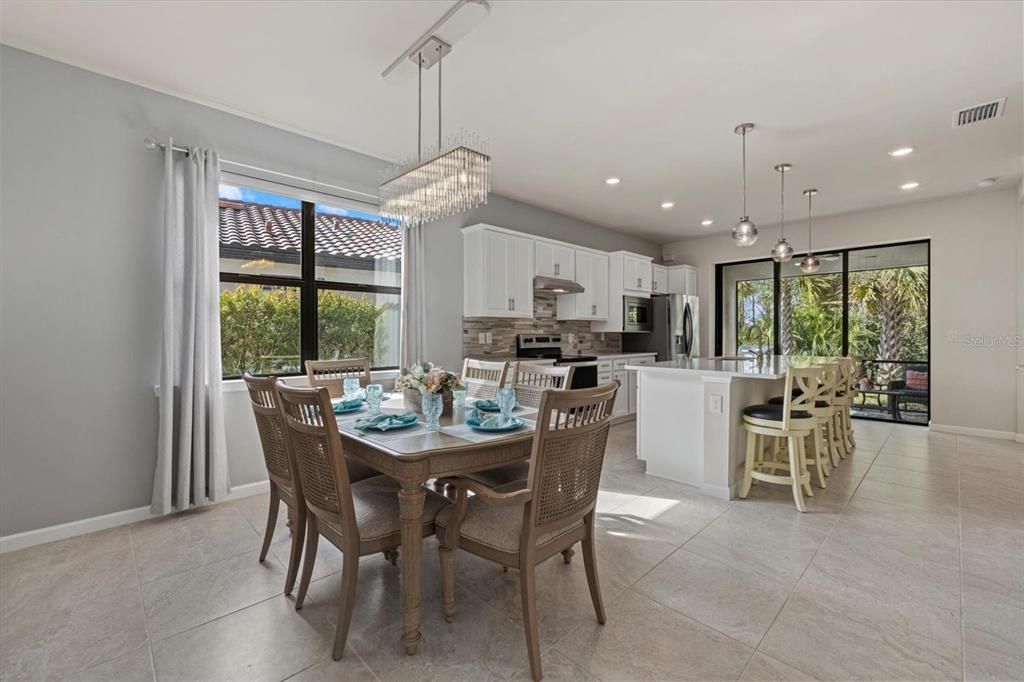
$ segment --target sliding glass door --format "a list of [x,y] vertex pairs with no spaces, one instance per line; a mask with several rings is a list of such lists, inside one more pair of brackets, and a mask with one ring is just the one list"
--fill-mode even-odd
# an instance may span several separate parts
[[800,255],[781,265],[769,259],[716,265],[716,356],[753,355],[759,349],[784,355],[827,356],[849,355],[858,359],[859,394],[852,408],[855,416],[922,424],[928,424],[930,361],[929,336],[929,241],[841,250],[819,255],[822,265],[818,273],[804,274],[798,266]]

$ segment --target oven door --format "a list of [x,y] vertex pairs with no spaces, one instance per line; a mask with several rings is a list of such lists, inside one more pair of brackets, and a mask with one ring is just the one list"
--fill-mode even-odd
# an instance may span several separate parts
[[586,388],[592,388],[597,386],[598,370],[598,362],[593,362],[555,363],[561,366],[570,366],[574,368],[573,376],[571,386],[572,389]]
[[624,297],[623,322],[623,332],[651,332],[653,325],[653,308],[651,299],[635,297]]

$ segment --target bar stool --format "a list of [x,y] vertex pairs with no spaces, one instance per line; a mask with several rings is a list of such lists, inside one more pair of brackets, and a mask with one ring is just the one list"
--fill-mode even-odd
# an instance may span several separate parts
[[838,358],[839,370],[839,380],[834,402],[835,405],[840,457],[845,459],[855,446],[850,411],[851,400],[856,389],[856,382],[855,375],[856,363],[851,357]]
[[[809,410],[823,394],[822,382],[824,371],[821,367],[791,368],[786,373],[784,400],[782,405],[765,404],[749,406],[743,410],[744,427],[747,432],[747,441],[744,474],[738,497],[745,499],[754,480],[791,486],[794,500],[799,511],[806,511],[802,494],[813,497],[806,462],[805,439],[817,429],[817,417]],[[770,460],[765,461],[759,456],[755,462],[755,451],[763,452],[763,440],[766,436],[787,441],[788,461],[780,461],[774,457]],[[785,471],[788,475],[779,475],[776,471]]]
[[[823,370],[821,395],[815,402],[814,406],[806,408],[817,418],[817,427],[811,437],[813,442],[812,449],[814,458],[808,457],[808,464],[813,463],[818,473],[819,488],[827,489],[824,478],[830,475],[832,469],[838,467],[840,459],[837,425],[835,421],[836,409],[834,405],[834,397],[837,390],[839,378],[839,364],[834,362],[817,365]],[[770,405],[784,405],[784,396],[777,396],[769,400]],[[793,393],[800,393],[797,389]]]

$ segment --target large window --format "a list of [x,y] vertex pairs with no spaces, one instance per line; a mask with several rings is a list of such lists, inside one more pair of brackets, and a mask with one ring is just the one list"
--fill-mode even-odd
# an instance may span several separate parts
[[223,372],[225,377],[237,377],[247,370],[255,374],[301,374],[305,360],[356,357],[370,357],[376,369],[394,368],[398,366],[401,289],[401,232],[396,226],[383,222],[373,212],[339,203],[321,203],[227,182],[220,186],[219,222],[221,297],[220,301]]
[[929,346],[929,242],[920,242],[843,250],[819,255],[823,265],[817,273],[806,275],[796,266],[801,256],[779,265],[769,259],[717,265],[717,283],[716,314],[717,320],[716,355],[751,355],[759,346],[769,352],[776,348],[781,355],[830,356],[850,355],[858,359],[859,396],[852,407],[855,416],[927,424],[929,412],[930,357]]

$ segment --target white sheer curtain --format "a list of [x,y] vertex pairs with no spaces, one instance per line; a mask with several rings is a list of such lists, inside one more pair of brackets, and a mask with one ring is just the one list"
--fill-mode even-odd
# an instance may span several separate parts
[[426,360],[425,355],[426,336],[425,321],[425,296],[424,249],[423,226],[404,228],[403,239],[402,269],[401,338],[401,367],[407,367],[414,363]]
[[229,492],[229,485],[221,385],[221,358],[219,304],[218,213],[219,157],[213,150],[193,148],[186,154],[172,152],[173,140],[167,139],[165,155],[164,212],[163,333],[160,378],[158,456],[153,489],[152,512],[164,514],[219,500]]

